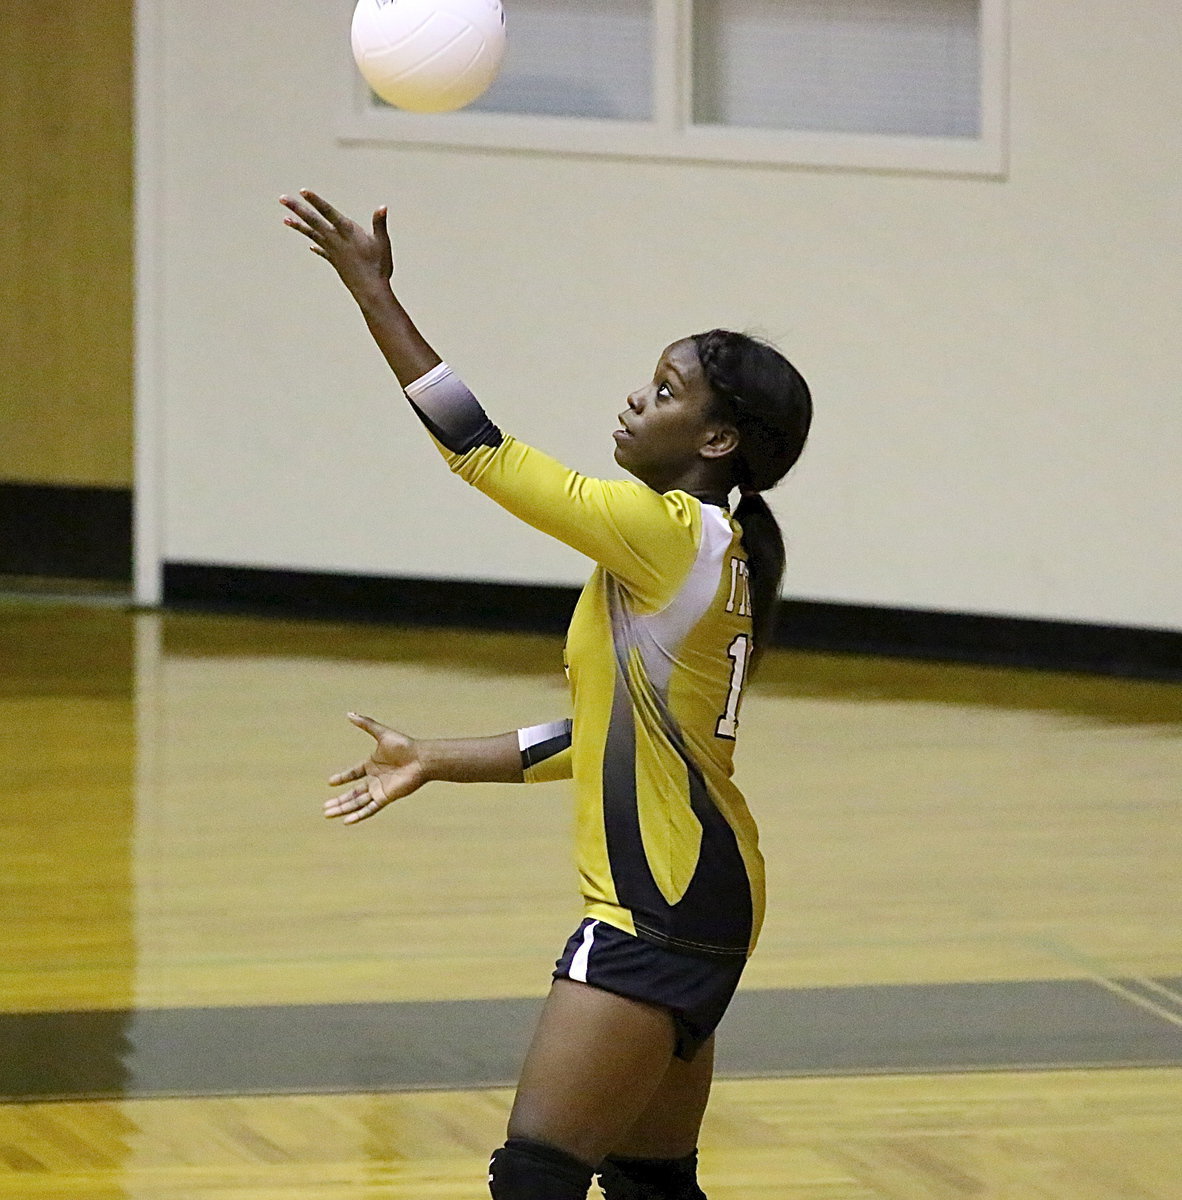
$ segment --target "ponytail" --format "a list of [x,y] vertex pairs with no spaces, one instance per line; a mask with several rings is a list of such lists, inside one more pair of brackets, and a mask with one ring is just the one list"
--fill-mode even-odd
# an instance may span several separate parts
[[742,544],[747,555],[750,593],[752,602],[753,624],[752,669],[758,664],[766,647],[771,644],[778,616],[781,584],[786,559],[785,548],[779,524],[766,500],[757,492],[747,492],[742,497],[734,515],[742,530]]
[[742,529],[742,544],[747,555],[753,613],[753,665],[757,663],[772,640],[778,612],[781,584],[785,563],[785,547],[778,522],[760,493],[773,488],[796,462],[804,448],[811,422],[812,403],[808,385],[793,365],[770,344],[744,334],[716,329],[692,337],[706,378],[720,407],[720,414],[734,423],[740,438],[733,456],[732,486],[740,488],[741,500],[734,514]]

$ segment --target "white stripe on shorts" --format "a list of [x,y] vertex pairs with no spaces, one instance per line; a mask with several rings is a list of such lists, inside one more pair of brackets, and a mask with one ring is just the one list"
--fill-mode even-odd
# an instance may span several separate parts
[[580,982],[587,983],[587,974],[588,960],[594,937],[594,932],[599,923],[598,920],[593,920],[587,926],[584,931],[582,944],[573,956],[568,973],[570,979]]

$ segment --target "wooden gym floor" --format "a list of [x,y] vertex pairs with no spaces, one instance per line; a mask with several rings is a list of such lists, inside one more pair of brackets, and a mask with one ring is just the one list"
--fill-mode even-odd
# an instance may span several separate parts
[[[558,638],[124,612],[116,603],[0,595],[0,912],[0,1197],[4,1200],[478,1200],[488,1151],[501,1141],[513,1077],[554,957],[577,920],[564,785],[434,787],[356,829],[322,821],[323,778],[363,754],[367,740],[343,720],[353,707],[420,734],[494,732],[566,713]],[[720,1075],[702,1139],[702,1180],[712,1200],[1175,1200],[1182,1195],[1182,788],[1182,685],[783,652],[771,656],[743,711],[738,772],[762,827],[771,905],[762,942],[720,1035]]]

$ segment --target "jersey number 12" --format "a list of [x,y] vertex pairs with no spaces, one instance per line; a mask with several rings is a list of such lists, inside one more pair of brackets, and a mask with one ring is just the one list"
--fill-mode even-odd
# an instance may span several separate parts
[[716,736],[731,740],[735,740],[738,723],[738,710],[742,689],[747,671],[751,641],[747,634],[739,634],[732,640],[727,652],[732,664],[730,682],[726,706],[716,725]]

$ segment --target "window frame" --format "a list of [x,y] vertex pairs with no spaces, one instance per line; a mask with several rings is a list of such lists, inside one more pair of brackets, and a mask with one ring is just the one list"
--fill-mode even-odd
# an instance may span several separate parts
[[345,99],[338,140],[347,145],[405,144],[511,152],[527,152],[614,158],[638,158],[723,164],[821,168],[1005,178],[1008,172],[1010,17],[1009,0],[980,0],[980,135],[970,138],[801,131],[693,124],[692,115],[692,0],[653,0],[653,118],[647,121],[464,111],[442,114],[416,114],[376,105],[353,63],[345,36],[342,59]]

